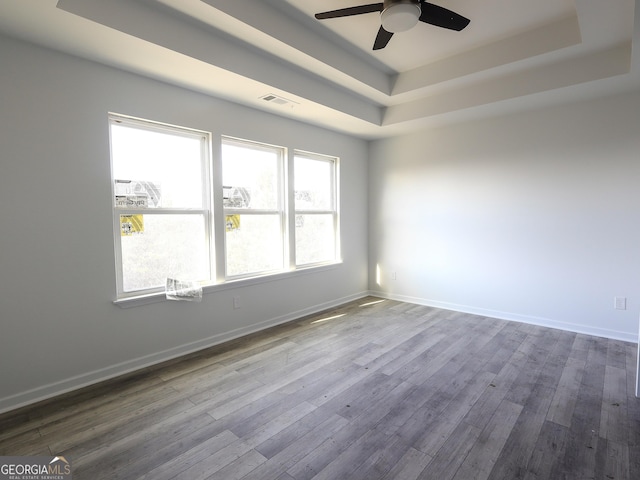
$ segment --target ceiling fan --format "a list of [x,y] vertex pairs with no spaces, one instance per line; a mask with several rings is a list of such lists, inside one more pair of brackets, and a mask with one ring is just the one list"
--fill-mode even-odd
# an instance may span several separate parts
[[394,33],[405,31],[416,25],[419,21],[440,27],[453,30],[460,31],[469,24],[470,20],[448,9],[427,2],[423,0],[384,0],[384,2],[350,7],[315,14],[315,18],[320,20],[334,18],[358,15],[375,12],[381,12],[381,24],[373,46],[373,50],[378,50],[383,48],[388,44]]

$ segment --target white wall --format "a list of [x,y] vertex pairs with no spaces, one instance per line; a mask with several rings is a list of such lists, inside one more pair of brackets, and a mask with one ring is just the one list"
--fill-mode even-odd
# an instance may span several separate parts
[[[640,304],[640,93],[636,93],[423,132],[400,138],[377,141],[371,145],[370,190],[370,287],[381,295],[441,307],[562,328],[636,342]],[[613,296],[627,297],[627,310],[613,310]],[[380,267],[380,285],[375,281],[376,266]]]
[[[0,332],[0,412],[24,404],[263,327],[364,295],[367,290],[367,142],[253,110],[0,36]],[[200,304],[163,302],[127,309],[114,306],[115,284],[107,113],[111,111],[209,131],[216,136],[224,134],[341,157],[342,247],[344,263],[334,269],[208,294]],[[234,311],[232,297],[240,294],[243,307]]]

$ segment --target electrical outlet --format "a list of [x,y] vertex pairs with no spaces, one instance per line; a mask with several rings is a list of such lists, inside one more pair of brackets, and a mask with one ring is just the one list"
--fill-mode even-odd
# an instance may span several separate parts
[[240,296],[234,296],[233,299],[233,305],[234,309],[236,309],[240,308]]
[[397,280],[397,275],[395,271],[393,271],[391,275],[392,279],[393,280]]
[[626,310],[626,301],[627,301],[626,297],[614,297],[614,308],[618,310]]

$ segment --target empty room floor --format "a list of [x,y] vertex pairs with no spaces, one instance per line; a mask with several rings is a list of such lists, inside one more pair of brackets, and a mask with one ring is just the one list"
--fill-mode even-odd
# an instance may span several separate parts
[[73,479],[200,479],[243,480],[510,479],[591,479],[616,480],[640,478],[640,399],[635,398],[636,344],[377,298],[369,297],[336,308],[28,407],[0,415],[0,455],[64,455],[72,464]]

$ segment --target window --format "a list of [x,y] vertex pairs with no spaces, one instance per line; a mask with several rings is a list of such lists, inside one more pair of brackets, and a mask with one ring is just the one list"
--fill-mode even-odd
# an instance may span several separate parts
[[335,261],[338,255],[338,230],[336,158],[301,152],[296,152],[294,158],[294,172],[295,184],[294,188],[295,204],[295,251],[296,265],[301,266]]
[[119,297],[146,292],[163,290],[167,277],[206,282],[212,278],[211,249],[211,215],[208,174],[210,138],[206,133],[111,115],[110,123],[113,193],[114,224],[117,264],[117,288]]
[[299,151],[289,155],[286,148],[227,137],[219,138],[220,163],[212,164],[210,133],[118,115],[110,113],[109,120],[111,145],[113,226],[116,262],[117,298],[133,300],[143,295],[164,293],[167,278],[199,282],[204,286],[288,272],[297,268],[315,267],[336,262],[339,257],[338,178],[338,158]]
[[223,200],[225,220],[226,277],[254,276],[266,272],[283,270],[285,255],[285,218],[283,188],[284,180],[284,149],[225,137],[222,141],[222,168]]

